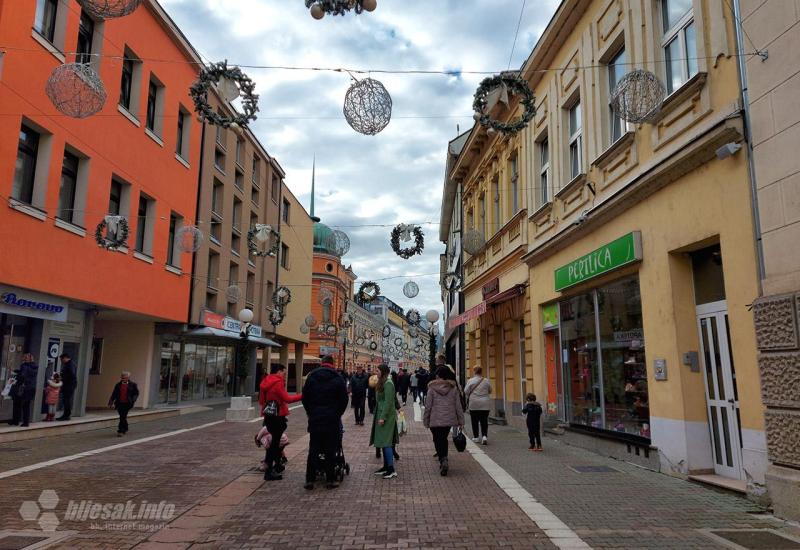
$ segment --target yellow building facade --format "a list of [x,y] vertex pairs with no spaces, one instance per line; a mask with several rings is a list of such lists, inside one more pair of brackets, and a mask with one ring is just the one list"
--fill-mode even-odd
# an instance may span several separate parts
[[[746,150],[737,151],[743,139],[733,14],[726,3],[713,0],[564,0],[519,73],[535,91],[537,112],[527,129],[509,138],[489,134],[476,124],[450,176],[463,184],[465,227],[485,231],[487,245],[475,256],[464,255],[468,366],[488,366],[498,410],[514,423],[526,392],[535,393],[548,412],[548,425],[572,442],[676,475],[716,475],[723,482],[755,494],[762,493],[767,462],[753,317],[747,306],[759,295]],[[665,83],[667,94],[659,114],[646,124],[630,124],[616,117],[610,107],[610,93],[621,77],[635,68],[650,71]],[[521,107],[512,103],[509,109],[499,104],[491,115],[507,121],[520,115]]]

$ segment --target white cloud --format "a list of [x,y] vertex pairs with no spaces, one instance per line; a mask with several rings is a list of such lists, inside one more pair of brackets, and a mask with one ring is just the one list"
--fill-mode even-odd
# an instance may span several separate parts
[[[244,69],[256,82],[261,99],[259,119],[251,128],[286,171],[288,185],[308,207],[312,156],[317,155],[317,213],[329,226],[340,226],[351,236],[352,249],[345,259],[362,280],[429,273],[413,279],[420,285],[420,295],[411,301],[401,294],[406,277],[379,282],[383,293],[408,309],[441,309],[438,281],[439,255],[445,248],[438,241],[438,225],[423,225],[426,238],[424,254],[404,261],[389,248],[390,227],[345,227],[378,224],[439,221],[446,143],[472,125],[471,113],[472,95],[482,76],[404,75],[375,73],[370,76],[382,81],[393,97],[393,122],[376,137],[361,136],[348,127],[340,108],[351,78],[345,73],[254,69]],[[161,0],[162,4],[202,55],[211,61],[226,59],[233,64],[308,66],[363,69],[411,69],[500,71],[506,69],[523,0],[380,0],[376,12],[312,20],[302,0]],[[527,0],[511,68],[520,66],[557,7],[559,0]]]

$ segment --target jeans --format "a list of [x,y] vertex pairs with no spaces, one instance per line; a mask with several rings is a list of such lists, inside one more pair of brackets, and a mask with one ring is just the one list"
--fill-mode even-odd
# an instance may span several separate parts
[[431,427],[430,429],[432,433],[435,449],[440,461],[443,459],[448,457],[448,446],[449,448],[448,438],[451,428],[449,427]]
[[336,430],[330,430],[326,431],[315,431],[310,433],[309,447],[306,474],[306,482],[315,482],[319,454],[324,454],[325,460],[325,473],[327,482],[332,482],[335,480],[334,465],[335,456],[339,443],[340,433]]
[[267,429],[271,436],[271,445],[266,449],[265,460],[267,471],[272,470],[274,466],[280,459],[281,455],[280,440],[287,427],[288,423],[286,417],[274,416],[265,416],[265,424]]
[[352,406],[354,409],[355,419],[356,423],[363,423],[365,416],[365,396],[357,397],[353,396],[352,399]]
[[71,417],[75,387],[69,387],[63,386],[61,391],[63,402],[63,407],[62,418],[67,419]]
[[384,467],[387,469],[394,469],[394,451],[393,447],[385,447],[382,449],[383,455]]
[[541,448],[542,445],[539,422],[528,422],[527,424],[530,444],[531,447]]
[[469,412],[471,420],[473,435],[474,438],[478,438],[482,434],[483,437],[488,437],[488,423],[489,411],[487,410],[474,411],[470,410]]
[[116,403],[116,409],[119,415],[118,433],[127,433],[128,429],[128,424],[127,417],[132,405],[128,403]]

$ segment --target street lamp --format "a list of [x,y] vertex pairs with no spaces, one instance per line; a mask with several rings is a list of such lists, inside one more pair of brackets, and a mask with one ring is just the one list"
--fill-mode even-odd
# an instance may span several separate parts
[[[246,377],[246,369],[244,377],[242,374],[242,367],[248,359],[248,352],[249,342],[248,338],[250,325],[254,317],[254,312],[246,307],[238,312],[238,318],[241,323],[240,336],[236,355],[237,359],[235,367],[234,385],[234,396],[238,393],[241,388],[241,384],[242,378]],[[266,350],[271,354],[271,348]]]

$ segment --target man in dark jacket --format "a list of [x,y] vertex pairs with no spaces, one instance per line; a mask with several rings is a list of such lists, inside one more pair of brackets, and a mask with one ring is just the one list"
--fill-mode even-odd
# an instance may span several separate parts
[[13,401],[12,421],[11,425],[20,425],[21,420],[21,427],[28,427],[30,422],[31,410],[32,403],[36,394],[36,389],[38,369],[38,364],[34,362],[33,354],[27,353],[22,356],[23,361],[18,370],[16,376],[16,382],[14,390],[16,396]]
[[356,425],[364,425],[365,409],[365,402],[367,394],[369,376],[364,370],[363,366],[358,366],[356,373],[350,378],[351,405],[354,410],[355,418]]
[[124,370],[121,374],[120,381],[115,385],[108,403],[109,407],[116,409],[119,415],[119,420],[117,436],[121,437],[127,433],[128,429],[127,417],[129,412],[133,407],[139,395],[138,385],[130,380],[130,373]]
[[77,370],[75,365],[72,360],[71,356],[67,353],[63,353],[60,357],[61,363],[61,369],[60,374],[62,382],[61,394],[63,401],[63,411],[62,415],[55,420],[62,421],[70,420],[72,411],[74,394],[77,386]]
[[305,488],[313,490],[316,473],[316,461],[319,454],[324,454],[325,458],[327,488],[334,488],[338,486],[334,472],[334,457],[340,444],[341,434],[341,418],[348,406],[348,395],[345,381],[336,371],[331,357],[325,355],[320,366],[308,375],[302,391],[302,402],[308,417],[308,431],[310,436]]
[[417,372],[418,388],[420,399],[421,404],[425,403],[430,375],[428,371],[424,368],[420,368]]
[[409,389],[410,383],[410,378],[406,369],[401,369],[397,377],[397,391],[400,396],[402,400],[404,406],[407,402],[407,397]]

